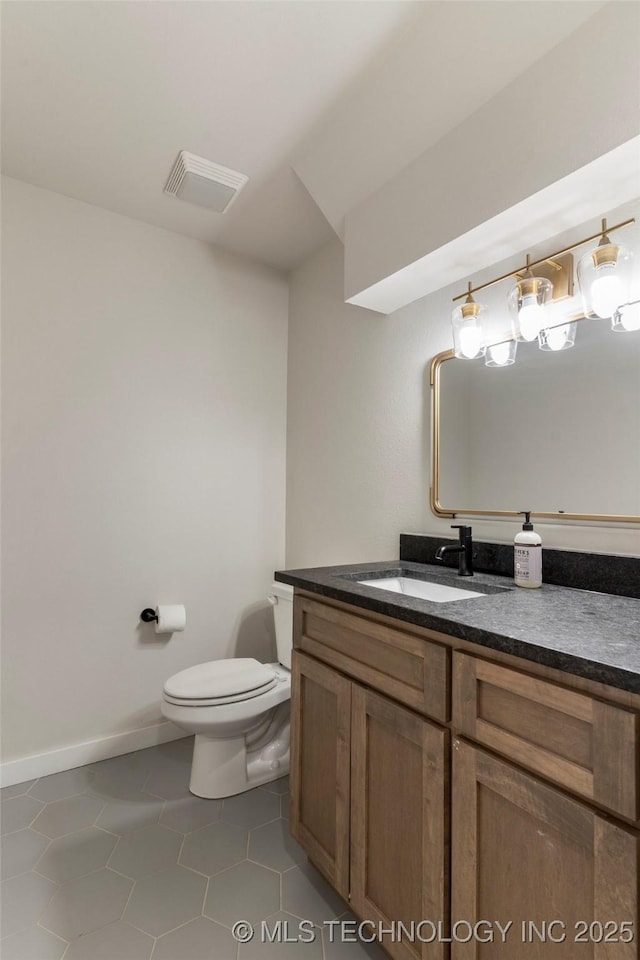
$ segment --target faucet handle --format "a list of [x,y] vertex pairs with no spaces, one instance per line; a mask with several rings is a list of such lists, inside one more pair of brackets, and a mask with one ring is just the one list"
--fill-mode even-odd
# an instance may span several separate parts
[[458,529],[460,532],[459,536],[461,540],[466,537],[471,536],[472,532],[472,527],[467,525],[455,524],[457,525],[451,525],[451,529]]

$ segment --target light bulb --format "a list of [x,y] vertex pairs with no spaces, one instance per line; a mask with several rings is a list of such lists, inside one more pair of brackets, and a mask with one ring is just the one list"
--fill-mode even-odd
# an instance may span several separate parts
[[558,327],[550,328],[547,333],[546,343],[550,351],[558,351],[563,349],[566,343],[569,332],[569,325],[564,325]]
[[543,305],[539,303],[536,295],[528,295],[522,298],[522,305],[519,310],[518,315],[518,322],[521,336],[526,341],[531,341],[536,338],[543,324],[545,310]]
[[467,323],[460,329],[459,338],[461,353],[467,358],[475,358],[479,353],[481,346],[481,329],[474,323]]
[[617,276],[615,264],[603,264],[596,272],[596,277],[591,286],[591,299],[593,310],[599,318],[610,318],[619,306],[623,298],[622,289],[619,277]]
[[507,341],[499,344],[492,345],[489,350],[490,359],[497,365],[504,365],[509,360],[510,354],[510,345]]

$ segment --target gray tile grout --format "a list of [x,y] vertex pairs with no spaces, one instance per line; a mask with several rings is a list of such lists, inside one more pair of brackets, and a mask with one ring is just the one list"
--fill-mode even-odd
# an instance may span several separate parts
[[198,875],[204,877],[208,881],[211,876],[215,876],[217,874],[205,874],[199,871],[194,868],[182,863],[178,860],[177,865]]
[[208,897],[210,884],[211,880],[211,877],[207,877],[207,881],[205,887],[205,892],[202,907],[202,916],[205,916],[204,912],[206,905]]
[[155,941],[160,938],[146,931],[139,927],[130,920],[124,920],[124,913],[126,909],[126,905],[124,911],[123,909],[123,914],[118,922],[126,923],[135,929],[139,932],[144,934],[150,937],[154,940],[154,947],[155,945]]
[[61,955],[60,960],[64,960],[64,958],[68,951],[72,941],[68,941],[49,930],[45,927],[38,921],[35,925],[60,941],[62,943],[66,945]]
[[37,870],[37,864],[40,862],[38,861],[35,866],[31,867],[29,871],[25,871],[21,874],[16,876],[23,876],[26,872],[31,872],[44,879],[60,887],[63,885],[59,881],[55,881],[41,873]]
[[[129,894],[123,908],[120,916],[120,920],[123,920],[130,902],[132,896],[137,882],[134,878],[127,878],[133,880]],[[116,873],[118,871],[112,871]]]
[[[9,831],[0,835],[0,841],[3,841],[7,837],[12,836],[21,831],[27,829],[33,829],[30,824],[26,825],[18,828],[17,830]],[[50,840],[53,839],[47,837],[39,831],[35,830],[33,831],[38,834],[45,837]]]
[[209,889],[210,882],[210,878],[207,878],[204,888],[203,898],[201,904],[201,909],[200,916],[204,916],[204,911],[206,906]]
[[[271,872],[276,873],[281,876],[283,871],[277,869],[259,861],[253,860],[249,856],[245,857],[246,862],[250,863],[254,865],[270,871]],[[293,864],[293,867],[297,866],[299,864]],[[293,868],[291,867],[286,869],[288,870]]]
[[118,839],[121,839],[121,835],[117,834],[112,830],[108,830],[101,826],[96,823],[93,825],[95,829],[97,829],[109,835],[114,836]]

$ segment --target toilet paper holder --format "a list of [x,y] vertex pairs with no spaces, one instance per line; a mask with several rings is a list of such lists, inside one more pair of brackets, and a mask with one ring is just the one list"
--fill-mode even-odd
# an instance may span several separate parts
[[140,618],[143,622],[147,623],[154,622],[158,622],[158,617],[154,609],[149,608],[145,608],[140,614]]

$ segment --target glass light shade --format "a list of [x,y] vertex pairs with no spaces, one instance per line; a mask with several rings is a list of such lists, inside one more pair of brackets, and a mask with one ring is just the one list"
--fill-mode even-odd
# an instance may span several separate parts
[[630,299],[630,287],[632,276],[632,252],[626,248],[607,241],[588,253],[579,260],[577,272],[579,284],[583,300],[584,312],[586,317],[607,319],[613,316],[618,308]]
[[553,291],[553,284],[548,279],[540,277],[525,277],[515,283],[508,296],[508,304],[512,319],[512,326],[513,334],[516,340],[530,342],[536,339],[539,333],[546,325],[547,305],[551,302]]
[[621,305],[615,312],[612,318],[611,327],[614,332],[634,332],[640,330],[640,301],[635,301],[631,303]]
[[485,358],[485,365],[489,367],[503,367],[511,365],[515,363],[517,347],[517,341],[513,340],[509,340],[487,346]]
[[462,359],[475,359],[485,354],[485,338],[482,319],[486,317],[486,307],[471,300],[453,309],[452,322],[455,357]]
[[538,342],[540,350],[557,352],[563,350],[573,347],[575,343],[577,323],[573,322],[546,328],[541,330],[538,336]]

